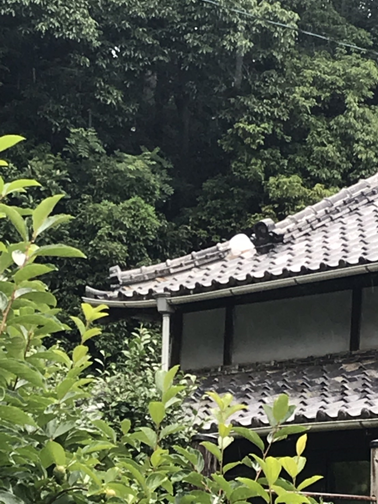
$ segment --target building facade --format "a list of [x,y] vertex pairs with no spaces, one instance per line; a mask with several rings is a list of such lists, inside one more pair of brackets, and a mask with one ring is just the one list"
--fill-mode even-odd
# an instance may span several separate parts
[[[248,405],[248,410],[237,413],[233,419],[234,424],[254,428],[264,434],[268,425],[262,407],[284,391],[297,408],[289,422],[311,426],[309,446],[310,472],[323,473],[326,477],[319,489],[368,494],[369,464],[369,442],[378,437],[378,174],[348,188],[275,224],[268,219],[255,224],[251,237],[239,234],[228,242],[159,264],[127,271],[111,267],[110,276],[113,284],[109,290],[101,291],[88,287],[85,300],[91,304],[106,303],[114,310],[122,311],[123,316],[160,313],[163,320],[163,365],[180,364],[181,368],[199,375],[200,386],[190,402],[203,421],[203,435],[211,437],[215,427],[207,418],[212,405],[210,399],[203,398],[204,391],[231,392],[237,401]],[[230,449],[230,458],[244,452],[252,448],[236,441]]]

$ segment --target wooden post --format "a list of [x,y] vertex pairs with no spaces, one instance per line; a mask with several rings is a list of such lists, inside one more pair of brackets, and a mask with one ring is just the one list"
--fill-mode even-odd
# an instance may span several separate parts
[[168,371],[170,364],[170,349],[171,345],[170,338],[170,316],[174,311],[168,301],[168,295],[161,295],[157,297],[157,311],[162,314],[162,368],[164,371]]
[[370,445],[371,453],[370,480],[370,495],[375,497],[377,501],[378,495],[378,439],[371,441]]

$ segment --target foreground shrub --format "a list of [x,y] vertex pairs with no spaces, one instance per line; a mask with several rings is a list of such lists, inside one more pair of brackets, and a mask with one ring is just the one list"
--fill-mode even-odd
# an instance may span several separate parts
[[[266,444],[253,430],[232,427],[230,417],[245,406],[234,404],[230,393],[222,397],[210,392],[216,406],[214,414],[218,427],[217,444],[206,440],[202,444],[217,460],[218,469],[211,475],[203,475],[204,459],[199,451],[167,442],[172,436],[184,430],[185,424],[170,422],[172,408],[176,407],[185,388],[184,384],[176,382],[177,366],[166,372],[157,369],[154,375],[157,398],[149,402],[146,423],[133,429],[127,417],[116,427],[102,418],[98,409],[84,406],[90,398],[94,380],[84,373],[91,364],[87,342],[102,332],[94,323],[107,315],[105,305],[94,308],[87,304],[82,305],[83,317],[70,317],[80,333],[80,341],[69,355],[58,345],[44,346],[44,338],[71,329],[60,321],[56,300],[40,277],[54,270],[54,266],[45,260],[49,257],[85,257],[76,249],[60,244],[43,245],[44,234],[50,229],[69,221],[71,216],[51,214],[63,195],[47,198],[35,208],[19,207],[5,203],[5,199],[38,184],[35,180],[17,180],[6,184],[0,180],[0,216],[8,219],[14,229],[0,243],[0,499],[3,504],[84,504],[107,501],[131,504],[164,503],[230,503],[246,504],[248,498],[259,497],[269,503],[307,503],[311,500],[299,492],[320,478],[316,476],[298,484],[298,477],[306,462],[303,453],[306,442],[306,433],[298,439],[294,457],[275,458],[269,455],[270,446],[290,434],[303,432],[303,427],[281,425],[294,413],[286,395],[280,396],[266,412],[272,428]],[[233,441],[235,435],[242,436],[255,445],[261,453],[230,464],[224,464],[224,452]],[[239,463],[249,466],[254,477],[227,480],[227,473]],[[9,136],[0,138],[0,151],[19,141],[20,137]],[[291,477],[289,482],[282,477],[283,470]]]

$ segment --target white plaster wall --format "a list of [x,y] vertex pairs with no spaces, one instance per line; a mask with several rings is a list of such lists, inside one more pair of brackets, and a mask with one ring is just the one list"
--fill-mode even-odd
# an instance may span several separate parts
[[183,329],[180,361],[182,369],[199,369],[223,365],[224,330],[225,326],[225,308],[216,309],[187,313],[183,315]]
[[351,307],[351,290],[331,293],[235,306],[235,317],[233,351],[233,363],[239,364],[315,356],[349,350]]
[[362,311],[360,333],[360,349],[378,348],[378,287],[372,287],[363,289],[362,300]]

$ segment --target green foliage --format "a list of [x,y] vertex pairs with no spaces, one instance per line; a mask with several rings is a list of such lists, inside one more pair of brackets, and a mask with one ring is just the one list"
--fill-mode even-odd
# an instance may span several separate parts
[[[22,230],[22,242],[3,241],[0,245],[2,272],[0,287],[0,502],[7,504],[87,504],[109,501],[132,504],[143,504],[163,502],[182,503],[246,503],[251,497],[260,496],[268,503],[311,502],[300,490],[315,482],[319,477],[307,478],[296,488],[296,481],[306,462],[303,456],[307,438],[304,434],[297,441],[294,457],[275,458],[268,455],[271,444],[293,432],[299,432],[298,427],[281,427],[294,411],[286,395],[282,395],[266,410],[272,429],[266,444],[255,432],[241,428],[233,428],[229,417],[246,406],[234,404],[232,395],[209,393],[216,406],[213,412],[218,428],[218,443],[202,442],[203,446],[216,457],[220,468],[212,475],[203,475],[204,459],[199,451],[169,442],[170,438],[186,428],[183,423],[170,423],[171,413],[177,406],[181,406],[185,384],[177,380],[178,366],[166,371],[153,368],[155,398],[148,401],[145,417],[138,426],[133,426],[128,418],[111,423],[102,418],[98,409],[87,406],[97,381],[85,373],[91,364],[87,342],[101,334],[101,328],[93,325],[107,315],[105,304],[95,307],[82,303],[82,317],[71,316],[80,336],[79,342],[69,354],[57,345],[44,346],[44,338],[70,329],[60,321],[55,299],[39,276],[52,273],[53,266],[38,262],[41,256],[85,257],[80,251],[63,245],[37,245],[40,238],[50,226],[45,224],[55,217],[51,214],[60,197],[45,198],[38,206],[29,207],[25,218],[20,208],[3,203],[3,218],[8,218],[17,231]],[[261,456],[253,454],[242,461],[224,464],[224,453],[236,435],[243,436],[260,450]],[[256,477],[227,480],[225,474],[240,463],[254,468]],[[141,328],[139,345],[149,344],[149,334]],[[139,348],[130,362],[131,366],[137,366],[135,357],[142,358]],[[281,477],[284,468],[293,482],[287,482]],[[130,345],[129,356],[134,354]]]
[[[89,403],[91,408],[100,410],[106,419],[114,424],[119,423],[126,419],[133,423],[134,427],[145,426],[153,427],[153,423],[147,420],[150,414],[149,403],[161,404],[159,391],[155,385],[155,376],[160,367],[161,345],[161,336],[160,331],[142,326],[128,334],[127,329],[119,324],[107,324],[103,334],[96,338],[96,347],[100,349],[100,358],[96,359],[97,369],[97,377],[92,390],[92,397]],[[177,442],[187,443],[193,433],[192,421],[188,418],[182,407],[182,403],[195,389],[195,376],[178,374],[175,386],[170,388],[170,393],[176,393],[172,398],[165,395],[166,400],[171,399],[170,408],[165,416],[171,425],[167,427],[163,427],[164,437],[181,432],[176,438]],[[127,334],[127,339],[123,340],[121,347],[119,341],[108,342],[116,326]]]
[[[264,217],[282,218],[377,170],[377,65],[370,52],[358,52],[295,31],[295,27],[370,49],[376,45],[378,10],[374,2],[304,0],[263,1],[241,0],[231,5],[223,1],[217,6],[205,2],[162,0],[115,1],[61,0],[42,10],[36,1],[6,0],[0,12],[2,28],[0,121],[4,130],[21,132],[31,140],[17,145],[12,158],[22,169],[22,178],[39,180],[45,188],[34,192],[34,196],[66,194],[57,205],[58,212],[77,215],[69,236],[64,226],[54,230],[50,238],[84,250],[89,262],[73,265],[65,276],[52,275],[51,284],[66,308],[76,306],[85,282],[102,288],[108,267],[118,263],[123,269],[151,263],[223,240],[240,231],[249,232],[255,221]],[[10,180],[21,175],[12,164],[4,170]],[[25,193],[22,207],[31,202]],[[246,10],[249,17],[230,9]],[[278,23],[288,24],[294,29],[286,29]]]

